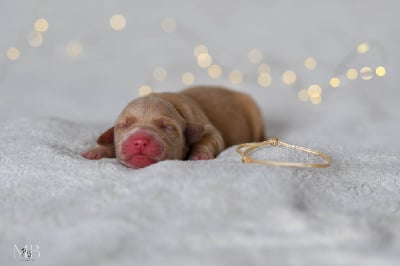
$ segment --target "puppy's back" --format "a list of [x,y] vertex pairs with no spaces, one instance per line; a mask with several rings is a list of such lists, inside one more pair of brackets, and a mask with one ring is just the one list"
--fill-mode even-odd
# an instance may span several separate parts
[[221,132],[227,147],[246,142],[261,141],[265,139],[265,129],[261,113],[255,101],[249,96],[243,93],[234,91],[219,87],[205,87],[194,87],[183,91],[182,93],[188,96],[198,103],[209,119],[212,124]]

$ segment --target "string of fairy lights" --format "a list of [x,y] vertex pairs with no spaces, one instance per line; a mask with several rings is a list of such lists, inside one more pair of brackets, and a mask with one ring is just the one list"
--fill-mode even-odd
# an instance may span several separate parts
[[[238,69],[228,69],[224,70],[221,65],[216,63],[207,46],[203,44],[199,44],[194,47],[193,52],[194,58],[196,63],[199,68],[206,70],[209,78],[215,80],[222,78],[228,79],[231,84],[240,84],[247,81],[242,71]],[[271,66],[264,62],[264,57],[263,53],[260,49],[254,48],[248,52],[248,61],[257,66],[256,82],[260,88],[267,88],[272,86],[274,80],[280,80],[285,86],[295,86],[298,79],[295,71],[291,69],[286,69],[277,76],[273,74]],[[360,68],[351,68],[345,69],[331,77],[325,84],[328,87],[335,89],[340,87],[344,79],[351,81],[359,79],[368,81],[375,77],[383,78],[386,74],[386,69],[382,64],[375,67],[363,66]],[[31,47],[39,47],[43,45],[45,35],[49,27],[49,21],[45,18],[37,18],[33,24],[33,29],[29,32],[27,37],[28,43]],[[298,88],[297,98],[302,102],[309,102],[313,104],[320,104],[322,99],[322,86],[316,83],[302,88]],[[70,57],[79,57],[83,52],[83,44],[78,40],[71,40],[65,45],[64,54]],[[113,14],[109,20],[109,25],[112,30],[117,31],[121,31],[125,29],[127,24],[127,20],[123,14]],[[175,19],[170,17],[162,20],[160,26],[163,31],[170,34],[177,31],[177,23]],[[153,79],[158,82],[166,81],[168,77],[168,72],[166,68],[162,67],[156,67],[153,71]],[[194,73],[187,71],[181,74],[181,81],[183,85],[189,86],[196,82],[196,77]],[[9,47],[6,52],[7,58],[11,61],[17,61],[21,56],[21,50],[17,47]],[[302,67],[309,71],[315,70],[318,66],[317,58],[312,57],[306,57]],[[371,47],[369,43],[363,42],[354,49],[353,54],[358,55],[363,55],[370,51]],[[146,95],[152,92],[152,87],[149,85],[143,85],[138,88],[138,94],[141,96]]]

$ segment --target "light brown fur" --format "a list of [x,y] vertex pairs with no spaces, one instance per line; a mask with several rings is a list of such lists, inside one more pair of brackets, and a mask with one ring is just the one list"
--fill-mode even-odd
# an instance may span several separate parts
[[[97,146],[82,154],[87,159],[99,159],[103,157],[116,157],[124,164],[131,167],[144,167],[151,163],[128,163],[124,151],[131,144],[127,144],[130,136],[137,133],[138,129],[142,130],[141,135],[148,136],[156,143],[155,147],[162,151],[159,156],[148,156],[154,162],[167,159],[189,159],[196,160],[211,159],[217,156],[221,151],[230,146],[246,142],[260,141],[265,139],[263,120],[259,109],[254,101],[246,94],[218,87],[193,87],[178,93],[153,93],[147,96],[135,99],[127,105],[116,121],[114,127],[105,132],[99,137]],[[134,142],[136,138],[132,137]]]

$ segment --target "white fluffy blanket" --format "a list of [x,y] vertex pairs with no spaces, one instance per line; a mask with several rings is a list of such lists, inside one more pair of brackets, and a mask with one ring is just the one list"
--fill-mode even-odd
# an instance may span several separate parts
[[[51,25],[43,47],[36,50],[25,49],[19,60],[2,65],[0,111],[0,265],[27,265],[19,254],[25,245],[33,245],[32,258],[35,265],[172,265],[176,266],[199,265],[365,265],[394,266],[400,263],[400,148],[398,137],[400,116],[398,78],[394,71],[399,69],[398,33],[399,18],[394,12],[397,1],[385,1],[380,9],[374,6],[373,1],[331,2],[302,1],[296,4],[289,1],[276,2],[238,3],[228,10],[233,1],[207,1],[203,5],[187,2],[178,10],[162,5],[155,10],[153,4],[110,3],[96,11],[97,2],[87,1],[49,2],[47,9],[36,8],[42,1],[31,1],[25,9],[46,13]],[[215,60],[220,62],[226,72],[220,80],[209,80],[202,70],[194,70],[199,83],[229,84],[227,74],[231,69],[240,68],[245,75],[244,82],[236,87],[253,95],[262,107],[269,136],[278,135],[283,141],[323,151],[332,157],[332,167],[325,169],[301,169],[242,164],[234,147],[227,149],[217,159],[208,161],[165,161],[140,170],[127,169],[112,158],[95,161],[84,160],[79,154],[94,143],[99,133],[110,125],[128,100],[136,95],[136,90],[127,90],[132,82],[144,83],[151,79],[153,67],[164,63],[170,78],[164,83],[153,83],[153,90],[178,89],[182,70],[198,69],[193,64],[192,46],[207,41]],[[340,89],[331,89],[326,84],[340,62],[348,62],[343,68],[382,64],[375,56],[378,46],[386,53],[387,77],[347,82],[344,72],[335,73],[343,80]],[[273,87],[258,89],[256,67],[246,62],[248,49],[259,46],[273,70]],[[297,86],[288,87],[280,82],[280,74],[285,68],[300,69],[304,58],[309,55],[317,56],[320,64],[315,72],[298,71]],[[61,33],[72,38],[81,38],[84,49],[80,59],[57,58]],[[314,82],[323,84],[323,102],[319,106],[297,102],[297,92],[302,87]],[[316,159],[284,148],[266,148],[256,153],[262,158],[308,161]],[[365,55],[363,64],[340,60],[361,41],[372,40],[371,56]],[[105,10],[124,13],[129,18],[127,30],[116,34],[107,28],[109,14]],[[166,16],[173,16],[178,20],[175,35],[167,35],[159,30],[159,23]],[[24,13],[24,19],[6,29],[12,39],[14,30],[30,26],[33,19]],[[20,10],[17,4],[10,4],[2,13],[0,25],[8,25],[4,19]]]
[[[337,140],[327,141],[328,137],[311,137],[323,133],[314,129],[298,131],[304,137],[295,137],[297,133],[287,134],[287,140],[296,139],[296,143],[325,151],[333,158],[332,167],[325,169],[292,169],[242,164],[234,149],[230,148],[214,160],[201,162],[165,161],[141,170],[128,169],[112,159],[89,161],[80,157],[79,152],[93,143],[101,127],[72,122],[54,118],[16,119],[1,123],[0,142],[0,194],[1,210],[0,233],[0,256],[6,265],[14,261],[11,256],[13,245],[38,244],[41,250],[40,265],[263,265],[267,262],[277,265],[396,265],[400,258],[400,179],[399,154],[372,149],[370,145],[354,145],[343,136],[343,143]],[[264,149],[257,156],[282,160],[313,160],[307,156],[282,149]],[[348,119],[345,124],[356,124],[358,120]],[[391,120],[386,126],[383,131],[390,129]],[[338,130],[336,134],[344,134],[347,130]],[[368,143],[373,137],[362,140]],[[322,123],[321,128],[326,127],[328,123]]]

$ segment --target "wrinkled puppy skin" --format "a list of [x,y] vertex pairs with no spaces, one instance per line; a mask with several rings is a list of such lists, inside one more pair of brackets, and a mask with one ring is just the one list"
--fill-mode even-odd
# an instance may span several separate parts
[[81,154],[87,159],[116,158],[123,164],[132,168],[142,168],[162,160],[206,160],[215,158],[221,151],[230,146],[247,142],[261,141],[265,139],[263,120],[259,109],[254,101],[246,94],[218,87],[193,87],[178,93],[154,93],[133,100],[125,107],[113,126],[102,134],[97,140],[97,145]]

